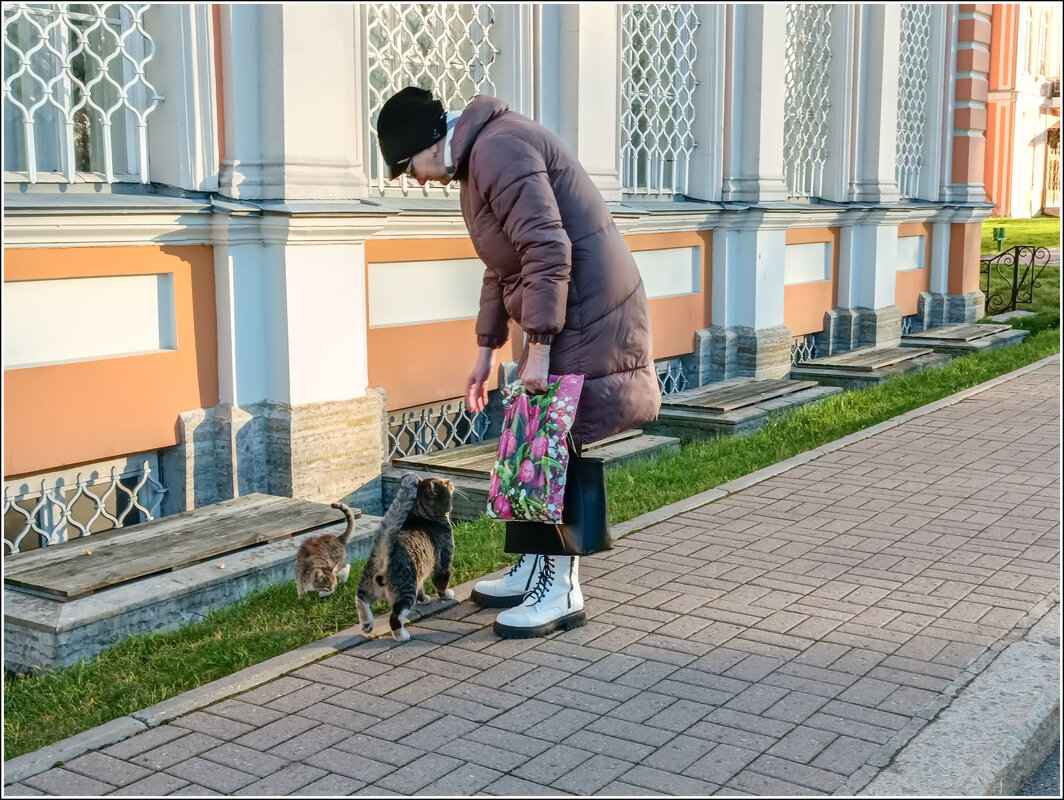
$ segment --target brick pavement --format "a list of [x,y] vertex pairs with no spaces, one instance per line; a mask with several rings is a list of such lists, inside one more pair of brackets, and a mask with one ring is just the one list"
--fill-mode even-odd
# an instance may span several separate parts
[[606,794],[611,795],[808,795],[856,792],[1001,648],[1058,596],[1060,564],[1060,371],[1058,359],[979,393],[843,447],[727,497],[632,533],[608,553],[581,560],[588,626],[540,640],[497,640],[490,628],[495,614],[466,601],[415,623],[409,643],[377,639],[4,788],[5,794],[484,795]]

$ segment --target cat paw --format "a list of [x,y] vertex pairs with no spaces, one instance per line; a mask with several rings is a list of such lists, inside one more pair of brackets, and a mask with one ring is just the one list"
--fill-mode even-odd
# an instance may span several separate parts
[[327,597],[333,594],[333,591],[319,591],[318,593],[319,597]]
[[364,634],[369,635],[373,633],[374,625],[371,621],[370,623],[366,623],[361,626],[361,629]]
[[410,639],[410,633],[403,628],[399,628],[392,631],[393,638],[397,641],[406,641]]
[[454,599],[455,596],[453,590],[449,589],[442,593],[442,598],[450,600]]

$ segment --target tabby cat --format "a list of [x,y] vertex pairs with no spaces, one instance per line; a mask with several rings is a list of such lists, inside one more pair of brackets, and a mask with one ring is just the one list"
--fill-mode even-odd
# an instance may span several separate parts
[[[375,538],[371,553],[363,570],[356,601],[362,631],[367,635],[373,632],[374,622],[371,605],[384,597],[391,603],[390,626],[394,640],[406,642],[411,636],[404,626],[415,603],[427,603],[429,599],[424,590],[424,581],[430,576],[438,593],[438,599],[453,598],[453,591],[448,588],[454,551],[453,527],[450,517],[455,485],[449,480],[429,476],[417,482],[415,500],[398,533],[383,525]],[[388,513],[399,503],[406,480],[414,476],[408,473]]]
[[[346,582],[351,567],[346,561],[346,547],[354,532],[355,518],[353,511],[344,503],[338,501],[330,506],[342,511],[347,520],[347,529],[339,536],[327,534],[307,538],[301,544],[295,559],[295,570],[297,595],[301,597],[307,592],[317,592],[322,598],[333,594],[339,582]],[[417,483],[416,475],[410,474],[403,479],[396,498],[381,524],[381,531],[397,532],[414,503]]]

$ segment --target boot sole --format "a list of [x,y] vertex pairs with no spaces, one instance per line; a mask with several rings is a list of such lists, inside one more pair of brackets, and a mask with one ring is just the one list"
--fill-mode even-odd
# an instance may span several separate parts
[[496,596],[480,593],[474,588],[471,593],[470,598],[473,602],[483,607],[494,608],[510,608],[520,605],[524,600],[527,595],[525,594],[502,596]]
[[558,629],[569,630],[584,626],[587,620],[585,612],[581,610],[540,625],[527,628],[509,626],[500,623],[496,620],[493,624],[493,631],[502,638],[540,638]]

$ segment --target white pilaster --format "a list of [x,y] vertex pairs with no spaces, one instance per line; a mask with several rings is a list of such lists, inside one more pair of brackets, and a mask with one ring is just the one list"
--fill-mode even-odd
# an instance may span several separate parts
[[[222,41],[224,76],[226,144],[222,180],[222,193],[243,199],[353,199],[367,195],[368,185],[362,160],[365,133],[361,130],[362,72],[355,44],[361,16],[352,4],[230,4],[223,7]],[[322,86],[327,81],[327,99],[307,87]]]
[[778,5],[727,5],[727,62],[730,67],[724,80],[724,137],[723,200],[737,202],[785,201],[788,195],[783,173],[783,128],[785,93],[784,79],[786,42],[785,15]]
[[838,303],[840,307],[849,309],[862,308],[876,309],[895,304],[895,292],[898,224],[886,224],[880,219],[874,219],[862,224],[842,228],[840,245]]
[[758,228],[738,230],[716,230],[713,239],[713,260],[712,319],[715,327],[732,328],[739,326],[759,330],[783,325],[784,311],[784,273],[786,232],[781,230]]
[[607,201],[621,200],[619,137],[620,133],[621,41],[620,6],[606,3],[580,3],[560,6],[560,36],[558,82],[557,90],[560,94],[558,134],[569,146]]
[[895,175],[896,159],[898,84],[898,46],[900,31],[900,8],[897,4],[875,5],[860,5],[860,25],[857,88],[857,116],[855,141],[857,145],[856,175],[851,195],[856,202],[896,202],[899,197]]
[[948,289],[950,242],[950,222],[935,222],[933,225],[930,284],[929,289],[931,293],[948,294]]
[[721,199],[723,144],[720,133],[724,125],[724,88],[726,49],[726,13],[724,5],[710,4],[699,4],[694,7],[700,25],[695,33],[697,85],[694,92],[694,105],[695,111],[692,133],[696,146],[690,156],[688,195],[702,200],[717,201]]

